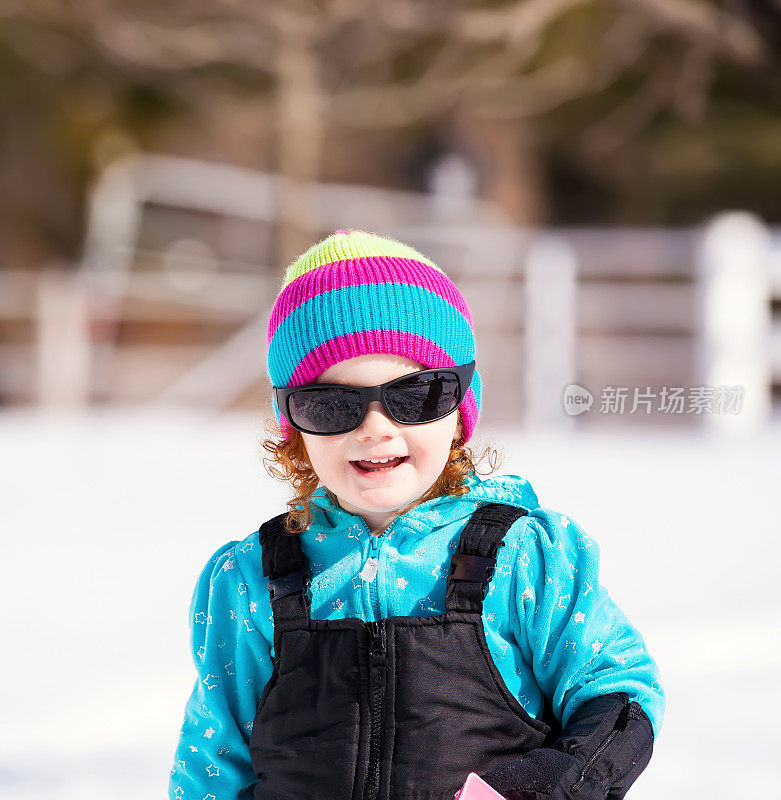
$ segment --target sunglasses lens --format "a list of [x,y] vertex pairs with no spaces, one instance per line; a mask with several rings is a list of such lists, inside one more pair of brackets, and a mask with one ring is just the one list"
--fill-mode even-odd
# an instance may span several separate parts
[[362,402],[360,393],[346,389],[315,388],[293,392],[289,398],[289,412],[292,421],[308,432],[317,433],[337,433],[356,427],[361,416]]
[[454,372],[446,371],[439,371],[417,376],[414,375],[387,388],[385,395],[389,410],[398,421],[405,423],[421,423],[440,419],[457,408],[461,400],[458,375]]

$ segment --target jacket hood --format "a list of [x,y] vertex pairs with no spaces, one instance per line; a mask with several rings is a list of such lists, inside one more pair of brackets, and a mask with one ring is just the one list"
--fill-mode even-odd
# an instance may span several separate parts
[[[499,502],[531,511],[539,506],[535,491],[525,479],[516,475],[502,475],[484,479],[476,474],[467,477],[464,483],[470,490],[462,496],[447,495],[434,498],[418,505],[402,515],[404,525],[421,533],[471,516],[477,507],[486,503]],[[326,494],[324,486],[319,486],[310,498],[311,516],[310,528],[331,532],[350,527],[362,519],[359,515],[352,514],[331,501]]]

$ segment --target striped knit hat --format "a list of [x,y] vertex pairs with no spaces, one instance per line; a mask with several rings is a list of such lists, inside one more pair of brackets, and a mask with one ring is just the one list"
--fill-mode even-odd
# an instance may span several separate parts
[[[365,354],[395,354],[421,363],[426,369],[467,364],[477,357],[471,312],[457,287],[440,268],[419,252],[395,240],[358,230],[339,230],[307,250],[287,268],[279,295],[272,310],[267,331],[267,371],[273,387],[289,387],[310,383],[335,363]],[[471,437],[480,414],[481,378],[476,368],[461,408],[465,442]],[[272,399],[274,411],[286,438],[292,431]]]

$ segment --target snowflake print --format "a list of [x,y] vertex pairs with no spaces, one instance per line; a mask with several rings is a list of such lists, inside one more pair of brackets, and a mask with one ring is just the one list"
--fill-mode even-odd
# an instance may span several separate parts
[[225,756],[229,754],[230,752],[229,748],[225,746],[222,746],[218,751],[218,755]]
[[251,613],[255,613],[257,610],[257,602],[253,601],[251,601],[249,605],[250,611]]
[[253,721],[248,721],[250,722],[246,722],[243,726],[245,730],[249,732],[252,731],[253,725]]
[[229,612],[231,620],[236,621],[237,619],[236,613],[234,609],[230,609]]
[[318,580],[317,584],[318,588],[322,589],[332,584],[332,576],[328,576],[319,580]]
[[577,539],[579,546],[583,549],[587,549],[594,545],[594,542],[586,533]]
[[532,588],[527,586],[521,595],[522,599],[533,600],[535,596],[534,592]]
[[203,737],[206,738],[210,739],[216,731],[211,727],[210,727],[204,732]]
[[332,604],[333,608],[337,610],[341,610],[344,605],[343,601],[340,601],[342,600],[338,598],[332,602]]
[[222,567],[223,571],[228,571],[234,569],[234,562],[232,559],[228,559]]
[[191,752],[198,752],[198,748],[196,746],[192,745],[191,744],[189,748]]
[[496,573],[503,575],[509,575],[511,571],[511,565],[507,564],[498,564],[495,569]]
[[406,589],[408,582],[405,578],[401,577],[399,577],[396,581],[396,587],[400,589]]
[[572,618],[575,623],[584,623],[585,621],[585,616],[583,612],[576,612],[573,616]]
[[530,565],[530,559],[528,554],[522,554],[517,560],[517,562],[521,567],[526,568]]
[[562,527],[565,531],[568,526],[569,522],[569,520],[565,515],[561,515],[560,518],[560,523]]
[[603,645],[604,644],[597,639],[595,639],[591,646],[593,654],[596,655],[599,653]]
[[493,623],[496,619],[496,613],[492,612],[486,614],[486,618]]
[[327,536],[324,532],[320,532],[316,537],[316,541],[320,542],[327,538]]
[[415,555],[421,559],[425,559],[429,553],[427,551],[422,545],[417,547],[414,551]]

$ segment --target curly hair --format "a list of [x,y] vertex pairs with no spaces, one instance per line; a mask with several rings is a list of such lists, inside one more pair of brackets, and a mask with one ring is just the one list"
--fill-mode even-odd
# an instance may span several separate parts
[[[284,440],[280,424],[274,418],[268,417],[264,428],[269,437],[261,442],[262,447],[271,455],[262,459],[266,470],[273,479],[291,483],[295,494],[287,503],[288,511],[284,524],[285,531],[291,535],[300,534],[309,526],[311,519],[309,500],[321,482],[310,464],[302,434],[294,429],[290,437]],[[500,453],[489,444],[478,457],[463,441],[463,425],[459,425],[459,432],[452,442],[447,462],[438,478],[426,493],[398,511],[401,514],[428,500],[448,494],[458,496],[465,494],[470,490],[463,482],[466,478],[477,473],[487,475],[495,471],[500,465]],[[483,473],[478,470],[477,465],[487,457],[490,468]],[[337,506],[339,500],[327,487],[324,494]]]

